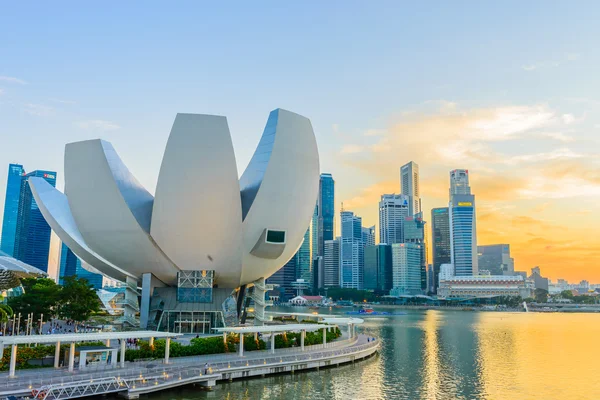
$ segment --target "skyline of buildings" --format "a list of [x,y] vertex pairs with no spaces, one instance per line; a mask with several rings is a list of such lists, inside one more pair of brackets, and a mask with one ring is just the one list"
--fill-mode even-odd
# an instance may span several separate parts
[[[312,288],[318,289],[331,286],[383,291],[392,289],[393,271],[406,276],[396,276],[396,282],[402,282],[402,288],[413,290],[416,286],[407,276],[416,279],[413,263],[406,267],[398,261],[394,270],[391,255],[387,259],[384,245],[403,244],[415,244],[419,246],[419,282],[423,293],[437,290],[441,264],[454,265],[454,276],[476,276],[478,269],[482,274],[501,275],[514,275],[514,260],[510,255],[510,244],[477,245],[476,238],[475,199],[469,184],[468,170],[450,170],[449,206],[431,209],[431,223],[432,271],[428,271],[427,248],[427,231],[419,199],[418,165],[411,161],[401,167],[401,189],[410,194],[381,194],[380,209],[379,242],[375,238],[377,226],[363,227],[361,218],[350,211],[341,211],[341,224],[347,228],[340,237],[334,239],[335,217],[331,210],[335,209],[335,181],[329,173],[319,174],[319,194],[312,218],[304,236],[304,241],[293,258],[268,280],[288,288],[294,280],[303,279]],[[9,164],[1,246],[6,253],[11,254],[10,247],[31,264],[45,271],[48,266],[49,230],[44,236],[43,230],[37,229],[36,206],[27,182],[30,176],[42,177],[54,185],[56,181],[56,172],[37,170],[27,174],[21,164]],[[64,244],[60,244],[57,280],[74,273],[98,277],[81,267],[81,262]],[[410,206],[420,212],[411,217]],[[26,244],[31,241],[39,246],[33,249]],[[30,225],[34,232],[27,232]],[[45,223],[38,210],[41,222]],[[12,226],[16,234],[11,235]]]

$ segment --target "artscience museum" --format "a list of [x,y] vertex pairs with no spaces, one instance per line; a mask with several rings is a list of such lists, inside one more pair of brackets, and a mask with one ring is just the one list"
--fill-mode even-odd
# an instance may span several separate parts
[[141,328],[209,334],[212,328],[238,324],[251,297],[255,304],[255,324],[264,321],[265,293],[269,288],[264,281],[285,264],[299,248],[313,213],[318,192],[319,174],[319,159],[316,141],[310,120],[300,115],[280,109],[271,112],[259,143],[245,171],[239,179],[233,146],[226,117],[221,116],[178,113],[172,127],[163,158],[155,194],[149,193],[133,176],[110,143],[102,140],[90,140],[66,144],[64,160],[65,190],[61,193],[41,178],[30,178],[29,185],[45,219],[60,238],[81,260],[106,276],[128,284],[124,302],[124,322],[136,324],[134,317],[139,310]]

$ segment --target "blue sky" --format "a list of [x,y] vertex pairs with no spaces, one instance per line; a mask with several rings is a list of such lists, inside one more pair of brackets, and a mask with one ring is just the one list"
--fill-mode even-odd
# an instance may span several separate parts
[[[227,115],[241,172],[249,161],[270,111],[280,106],[311,118],[320,148],[322,171],[333,173],[337,183],[337,201],[355,209],[369,225],[375,223],[378,197],[384,191],[394,191],[400,165],[412,159],[421,165],[425,208],[444,205],[448,169],[466,167],[481,177],[471,185],[479,200],[480,241],[515,241],[514,250],[526,269],[540,259],[557,278],[565,264],[574,266],[563,275],[576,280],[594,274],[600,281],[600,269],[591,269],[589,260],[600,256],[600,251],[591,245],[558,262],[538,256],[549,246],[575,246],[568,216],[557,218],[560,209],[594,214],[598,185],[596,160],[600,130],[599,64],[600,6],[597,2],[504,1],[500,2],[398,2],[309,1],[301,2],[160,2],[96,3],[71,2],[3,3],[0,8],[0,166],[17,161],[29,169],[57,169],[61,188],[64,143],[99,137],[111,141],[132,172],[153,192],[170,126],[177,111]],[[560,166],[557,176],[573,182],[565,172],[581,168],[592,174],[569,195],[551,184],[545,171]],[[509,199],[489,183],[500,182],[508,185],[522,174],[533,176]],[[529,232],[516,231],[515,219],[525,216],[557,229],[550,238],[548,226]],[[413,136],[424,139],[404,146],[403,138]],[[530,239],[543,241],[543,247],[531,247]],[[5,187],[5,173],[1,173],[0,187]],[[380,156],[382,146],[388,154]]]

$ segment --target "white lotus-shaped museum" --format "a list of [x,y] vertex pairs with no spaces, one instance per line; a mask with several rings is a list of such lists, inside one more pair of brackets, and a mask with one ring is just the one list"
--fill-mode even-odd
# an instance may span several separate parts
[[63,194],[40,178],[29,178],[33,194],[45,219],[60,238],[79,258],[108,277],[122,281],[132,277],[139,282],[143,274],[151,273],[165,284],[175,284],[178,271],[190,270],[213,270],[217,287],[235,288],[270,276],[289,260],[300,246],[314,210],[318,192],[319,160],[315,136],[309,119],[286,110],[278,109],[271,112],[261,139],[247,168],[239,180],[233,147],[226,118],[222,116],[190,114],[178,114],[172,128],[161,165],[155,196],[151,195],[131,174],[110,143],[102,140],[89,140],[67,144],[65,151],[65,190]]

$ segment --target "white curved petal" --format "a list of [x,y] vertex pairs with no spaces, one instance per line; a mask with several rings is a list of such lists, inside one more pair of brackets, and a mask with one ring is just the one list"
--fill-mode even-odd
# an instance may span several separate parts
[[[243,262],[242,283],[249,283],[261,277],[268,277],[274,273],[292,257],[300,246],[311,219],[318,194],[319,172],[319,157],[316,141],[310,120],[300,115],[278,108],[271,113],[261,140],[249,164],[240,181],[244,214],[243,233],[244,258]],[[275,259],[260,258],[250,254],[266,229],[286,231],[285,247],[280,256]]]
[[142,187],[125,166],[110,143],[100,140],[90,140],[67,144],[65,151],[65,191],[75,222],[88,246],[113,264],[138,277],[148,272],[167,283],[174,282],[178,269],[153,241],[149,234],[152,203],[152,196]]
[[226,118],[221,116],[190,114],[178,114],[172,128],[162,162],[155,196],[152,216],[151,235],[160,247],[181,270],[215,270],[217,283],[222,287],[236,287],[240,285],[242,259],[241,252],[241,203],[239,195],[239,186],[235,156]]
[[71,213],[66,196],[52,186],[42,178],[30,177],[29,182],[32,193],[39,208],[46,221],[63,242],[81,259],[88,264],[94,265],[95,269],[99,272],[114,279],[124,281],[126,276],[139,278],[117,267],[94,252],[85,242],[79,231]]

